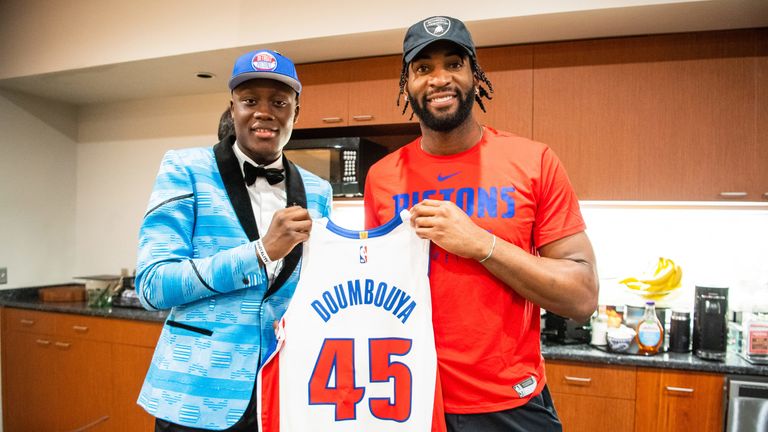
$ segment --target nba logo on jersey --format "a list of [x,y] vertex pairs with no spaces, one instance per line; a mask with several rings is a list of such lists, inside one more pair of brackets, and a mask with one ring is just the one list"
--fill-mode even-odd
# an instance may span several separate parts
[[359,251],[359,262],[362,263],[367,263],[368,259],[367,254],[367,246],[365,245],[361,245]]

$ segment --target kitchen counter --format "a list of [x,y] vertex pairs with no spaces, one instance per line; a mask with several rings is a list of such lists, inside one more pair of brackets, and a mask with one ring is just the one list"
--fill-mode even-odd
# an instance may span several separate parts
[[136,308],[117,307],[101,308],[92,308],[87,306],[85,302],[43,302],[39,300],[37,291],[40,287],[24,288],[4,290],[0,290],[0,306],[4,306],[48,312],[54,312],[75,314],[99,317],[145,321],[163,322],[168,314],[168,311],[152,311]]
[[[594,348],[587,344],[571,345],[554,345],[544,343],[542,347],[542,354],[546,360],[558,360],[610,365],[619,365],[684,370],[727,374],[768,376],[768,365],[753,365],[734,353],[729,352],[724,362],[720,362],[704,360],[690,354],[665,353],[654,356],[647,356],[611,353]],[[168,311],[149,311],[141,309],[116,307],[106,308],[88,308],[84,302],[72,303],[53,303],[39,301],[37,294],[38,288],[0,290],[0,305],[10,307],[43,311],[85,315],[101,317],[145,321],[164,322]]]
[[717,361],[704,360],[689,353],[662,353],[652,356],[635,355],[606,352],[586,344],[572,345],[553,345],[544,343],[542,347],[542,354],[546,360],[559,360],[611,365],[617,365],[658,368],[729,374],[768,376],[768,365],[754,365],[750,363],[736,353],[728,352],[725,361],[721,362]]

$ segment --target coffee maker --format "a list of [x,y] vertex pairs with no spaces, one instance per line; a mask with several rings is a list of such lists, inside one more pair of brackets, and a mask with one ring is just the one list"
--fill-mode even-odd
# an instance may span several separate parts
[[727,325],[728,287],[700,286],[695,286],[694,318],[692,348],[695,355],[704,359],[721,361],[725,359],[727,344]]

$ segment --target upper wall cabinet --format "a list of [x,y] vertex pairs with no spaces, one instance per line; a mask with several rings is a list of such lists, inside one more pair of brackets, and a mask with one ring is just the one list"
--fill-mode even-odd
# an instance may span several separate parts
[[544,44],[533,46],[533,138],[549,144],[561,158],[581,199],[684,200],[742,199],[751,201],[764,200],[768,191],[768,102],[767,29],[754,30],[682,34]]
[[[532,138],[533,94],[533,46],[512,46],[478,49],[478,62],[493,86],[492,100],[482,99],[486,111],[485,113],[476,105],[475,112],[479,122],[496,129],[511,132],[528,138]],[[488,87],[483,82],[481,86]]]
[[398,97],[401,60],[400,56],[381,57],[300,65],[296,67],[299,77],[304,87],[300,98],[301,106],[297,128],[312,128],[392,124],[409,122],[410,114],[402,115],[402,100],[400,107],[396,106]]

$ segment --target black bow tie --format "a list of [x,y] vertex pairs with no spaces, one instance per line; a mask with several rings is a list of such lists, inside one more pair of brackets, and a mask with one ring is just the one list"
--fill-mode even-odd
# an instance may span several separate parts
[[270,185],[274,185],[284,180],[283,169],[258,167],[254,166],[248,162],[244,162],[244,167],[245,181],[248,186],[252,185],[258,177],[264,177]]

